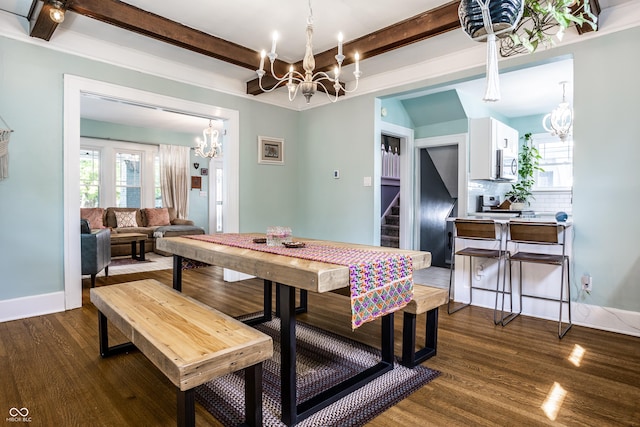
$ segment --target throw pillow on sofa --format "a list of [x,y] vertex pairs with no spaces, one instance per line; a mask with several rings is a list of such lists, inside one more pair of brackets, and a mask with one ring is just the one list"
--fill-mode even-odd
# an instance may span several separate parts
[[162,226],[171,225],[169,213],[167,208],[143,208],[146,220],[146,226]]
[[116,218],[117,228],[130,227],[138,227],[136,219],[136,211],[127,212],[129,211],[115,211],[114,213]]
[[105,228],[103,222],[104,212],[104,208],[81,208],[80,217],[88,220],[91,229],[100,229]]

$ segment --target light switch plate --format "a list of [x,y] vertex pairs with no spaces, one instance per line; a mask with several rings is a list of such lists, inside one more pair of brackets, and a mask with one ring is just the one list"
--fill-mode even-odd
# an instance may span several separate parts
[[334,169],[333,174],[334,179],[338,179],[340,178],[340,174],[339,170],[335,170]]
[[371,187],[372,185],[372,177],[368,176],[367,176],[363,178],[363,186],[367,187]]

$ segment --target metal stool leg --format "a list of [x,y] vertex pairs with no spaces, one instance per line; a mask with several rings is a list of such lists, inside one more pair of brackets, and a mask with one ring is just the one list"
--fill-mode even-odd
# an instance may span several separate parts
[[[569,261],[566,256],[563,261],[562,268],[561,278],[560,295],[560,309],[559,314],[558,335],[559,339],[562,339],[572,326],[571,313],[570,283]],[[563,304],[565,303],[563,294],[564,288],[564,277],[565,263],[567,264],[566,266],[567,278],[566,282],[567,290],[567,301],[566,301],[568,308],[568,325],[563,331],[562,326],[562,312]]]
[[469,259],[470,264],[469,271],[469,303],[460,305],[454,309],[451,308],[453,304],[453,300],[451,297],[451,293],[453,280],[454,262],[452,264],[450,273],[449,290],[449,296],[447,304],[447,313],[452,314],[458,311],[471,305],[472,301],[472,259],[470,256]]

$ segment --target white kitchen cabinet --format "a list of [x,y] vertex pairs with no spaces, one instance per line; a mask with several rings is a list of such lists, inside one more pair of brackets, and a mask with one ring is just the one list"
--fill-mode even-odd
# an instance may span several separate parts
[[498,160],[497,156],[498,150],[502,150],[507,155],[511,157],[517,158],[518,150],[518,142],[519,136],[518,131],[491,117],[485,118],[471,119],[469,125],[470,155],[470,179],[475,180],[492,180],[501,179],[498,175]]

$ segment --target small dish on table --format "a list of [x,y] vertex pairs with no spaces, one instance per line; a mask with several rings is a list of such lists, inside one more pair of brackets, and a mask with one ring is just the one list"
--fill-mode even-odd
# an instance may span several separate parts
[[254,238],[253,241],[254,243],[259,244],[264,244],[268,241],[267,240],[266,238]]
[[282,245],[288,248],[301,248],[305,247],[305,243],[303,242],[296,241],[292,242],[283,242]]

